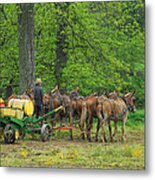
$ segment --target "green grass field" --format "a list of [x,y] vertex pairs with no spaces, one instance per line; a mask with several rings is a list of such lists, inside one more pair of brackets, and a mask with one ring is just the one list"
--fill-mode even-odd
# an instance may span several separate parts
[[[130,115],[128,120],[126,124],[126,142],[121,142],[121,125],[119,122],[119,130],[116,139],[115,143],[88,142],[87,140],[83,141],[80,138],[80,132],[78,128],[73,132],[74,136],[74,141],[69,140],[69,131],[55,131],[54,135],[50,141],[45,143],[41,142],[38,134],[32,139],[31,135],[27,135],[24,140],[18,141],[14,144],[10,145],[3,144],[3,140],[1,137],[1,166],[5,166],[24,167],[41,167],[64,168],[81,168],[104,169],[144,170],[145,166],[145,157],[144,134],[144,112],[139,111],[134,115]],[[106,126],[107,136],[108,138],[108,129]],[[95,130],[95,123],[93,130]],[[94,133],[92,136],[94,140]],[[135,115],[138,119],[134,117]]]

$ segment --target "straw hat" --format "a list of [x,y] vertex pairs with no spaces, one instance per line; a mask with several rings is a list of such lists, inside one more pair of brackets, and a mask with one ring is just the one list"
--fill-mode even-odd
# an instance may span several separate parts
[[77,86],[76,91],[79,92],[80,90],[79,86],[78,88]]
[[43,81],[39,78],[36,79],[36,84],[41,84],[42,82]]

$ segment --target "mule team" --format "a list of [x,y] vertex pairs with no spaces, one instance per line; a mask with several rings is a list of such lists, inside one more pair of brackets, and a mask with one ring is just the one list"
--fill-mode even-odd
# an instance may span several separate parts
[[[91,132],[93,125],[95,117],[98,121],[97,120],[96,136],[95,138],[97,142],[100,128],[102,130],[102,134],[101,139],[103,142],[107,141],[105,130],[105,124],[108,123],[110,141],[113,142],[118,130],[117,124],[119,120],[122,121],[122,140],[125,141],[125,126],[126,120],[128,116],[129,111],[134,112],[135,110],[135,98],[134,96],[135,92],[125,94],[123,97],[120,97],[118,93],[114,92],[109,93],[99,96],[95,93],[88,96],[84,97],[79,94],[80,89],[78,88],[74,90],[67,94],[61,94],[57,85],[56,87],[49,92],[43,95],[43,109],[44,113],[45,113],[62,105],[63,106],[63,110],[55,114],[53,118],[62,122],[62,118],[68,118],[71,126],[73,125],[75,119],[77,118],[80,120],[79,125],[81,132],[81,138],[85,140],[85,134],[86,134],[88,141],[92,141],[91,136]],[[34,98],[34,93],[32,88],[31,90],[26,92],[25,95],[32,99]],[[114,121],[114,134],[112,134],[112,130],[111,121]],[[83,129],[86,123],[86,131]]]
[[[85,97],[79,95],[79,88],[67,94],[62,95],[59,90],[58,86],[56,86],[52,91],[44,95],[43,99],[44,109],[46,111],[56,108],[62,104],[64,108],[62,112],[56,114],[54,118],[57,119],[61,119],[64,117],[68,116],[68,117],[70,121],[70,125],[73,125],[74,119],[78,117],[79,120],[80,118],[79,126],[81,130],[81,135],[82,139],[85,139],[85,135],[84,126],[86,123],[86,132],[87,138],[90,142],[91,140],[91,131],[93,126],[94,118],[98,119],[96,134],[96,141],[98,141],[98,136],[100,128],[102,129],[102,138],[101,136],[102,142],[107,141],[105,133],[105,124],[108,123],[110,139],[111,142],[115,141],[114,140],[114,138],[117,132],[117,123],[120,119],[122,122],[122,140],[125,141],[125,125],[126,121],[129,111],[135,112],[135,99],[134,94],[135,92],[126,94],[122,97],[120,97],[118,93],[114,92],[106,94],[99,96],[95,93]],[[112,132],[111,121],[114,121],[115,126],[114,133],[113,135]]]

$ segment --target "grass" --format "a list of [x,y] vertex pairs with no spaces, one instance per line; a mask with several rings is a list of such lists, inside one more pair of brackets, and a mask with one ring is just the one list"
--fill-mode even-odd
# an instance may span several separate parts
[[[123,143],[120,141],[121,137],[121,124],[119,124],[119,129],[118,134],[114,143],[88,142],[87,140],[83,141],[79,138],[80,136],[80,132],[77,127],[77,129],[74,133],[74,141],[69,140],[69,132],[67,131],[55,132],[55,134],[52,138],[50,142],[44,142],[44,143],[39,140],[39,135],[35,136],[35,140],[32,140],[31,136],[27,135],[23,141],[16,141],[16,143],[12,145],[7,145],[3,143],[3,139],[0,139],[1,143],[1,166],[5,166],[24,167],[33,167],[68,168],[81,168],[104,169],[121,169],[128,170],[126,169],[135,170],[142,170],[145,168],[144,157],[145,152],[144,141],[144,121],[138,121],[129,119],[127,123],[126,130],[126,135],[127,141]],[[95,125],[94,128],[95,131]],[[94,140],[94,134],[93,137]]]

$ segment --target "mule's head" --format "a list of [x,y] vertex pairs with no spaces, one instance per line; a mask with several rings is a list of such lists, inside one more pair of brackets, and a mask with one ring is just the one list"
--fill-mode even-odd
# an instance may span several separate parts
[[78,86],[77,88],[69,93],[70,100],[71,99],[72,99],[76,97],[79,97],[79,93],[80,89]]
[[134,97],[135,91],[132,93],[130,93],[130,92],[125,95],[124,97],[127,107],[129,111],[134,112],[136,111],[135,102],[136,102],[136,98]]
[[56,85],[54,89],[52,89],[50,93],[52,94],[50,95],[56,95],[60,93],[59,90],[59,85]]
[[116,91],[112,91],[114,92],[107,93],[106,96],[109,98],[113,99],[117,99],[119,95]]
[[105,95],[103,95],[98,98],[98,102],[99,104],[103,104],[104,101],[107,100],[107,96]]

